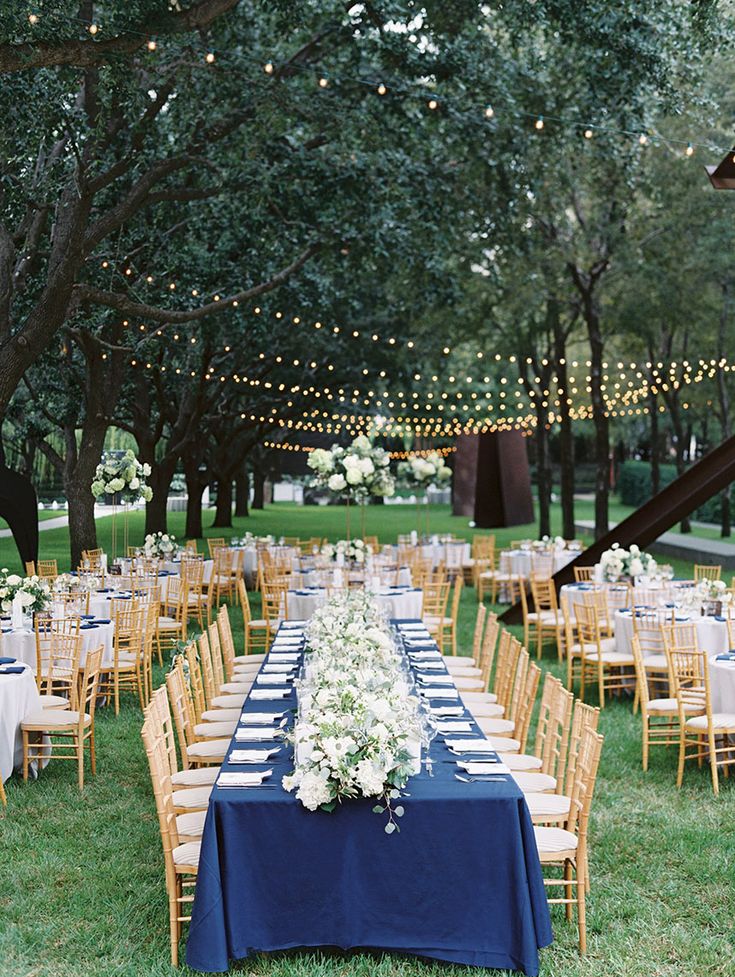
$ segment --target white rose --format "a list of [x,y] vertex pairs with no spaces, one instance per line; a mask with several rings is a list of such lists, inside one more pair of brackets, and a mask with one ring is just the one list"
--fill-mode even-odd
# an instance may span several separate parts
[[348,469],[346,472],[346,480],[349,485],[354,486],[361,484],[363,480],[363,476],[360,470],[354,467]]
[[21,577],[16,574],[10,574],[7,579],[7,584],[12,587],[17,586],[21,583]]
[[373,464],[370,458],[364,458],[359,460],[359,468],[363,474],[367,476],[373,473],[375,469]]
[[140,479],[136,476],[134,476],[129,483],[131,490],[135,490],[139,488],[140,484]]
[[333,474],[328,481],[328,486],[330,490],[335,492],[342,491],[346,486],[345,478],[340,474]]

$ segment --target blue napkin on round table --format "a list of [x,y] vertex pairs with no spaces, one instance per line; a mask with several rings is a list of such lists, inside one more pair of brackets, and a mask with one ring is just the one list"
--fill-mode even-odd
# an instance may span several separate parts
[[81,614],[80,617],[83,620],[94,620],[95,615],[89,614]]
[[102,619],[96,618],[95,620],[95,624],[98,625],[105,625],[110,624],[112,623],[111,619]]
[[18,660],[12,657],[0,656],[0,665],[8,665],[13,664]]
[[735,661],[735,650],[731,650],[727,652],[717,655],[715,661]]
[[99,626],[95,623],[84,623],[83,625],[82,623],[80,630],[94,629],[98,627]]
[[9,665],[2,668],[0,674],[22,674],[25,670],[24,665]]
[[727,619],[723,616],[718,615],[714,615],[714,620],[719,621],[717,622],[725,623]]
[[101,588],[96,590],[96,593],[101,594],[111,593],[112,592],[112,588]]

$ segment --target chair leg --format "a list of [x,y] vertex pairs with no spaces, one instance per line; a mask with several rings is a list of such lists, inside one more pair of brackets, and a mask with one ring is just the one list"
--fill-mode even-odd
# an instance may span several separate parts
[[119,715],[119,675],[116,670],[114,673],[114,692],[115,714],[116,716]]
[[585,955],[587,950],[586,927],[586,880],[583,866],[577,863],[577,901],[578,917],[579,939],[580,954]]
[[679,756],[678,761],[677,776],[676,785],[678,789],[682,786],[683,778],[686,746],[685,731],[683,726],[680,731]]
[[22,733],[23,751],[23,779],[26,783],[28,779],[29,763],[28,757],[29,747],[29,733],[24,729]]
[[711,774],[713,789],[715,796],[719,796],[719,789],[715,735],[714,730],[710,728],[708,735],[709,757]]
[[90,758],[91,772],[93,776],[96,776],[96,761],[95,740],[94,727],[92,726],[89,739]]
[[649,725],[647,716],[644,716],[642,723],[642,768],[645,773],[648,769],[649,751]]
[[74,733],[74,742],[76,750],[78,766],[78,784],[80,791],[83,789],[84,783],[84,744],[83,740],[80,740],[78,734]]
[[[570,883],[564,886],[565,892],[565,900],[571,900],[573,897],[573,893],[574,887],[571,883],[572,873],[572,867],[571,862],[567,860],[564,866],[564,879]],[[572,906],[571,901],[567,901],[565,905],[565,915],[567,920],[571,922],[572,916]]]

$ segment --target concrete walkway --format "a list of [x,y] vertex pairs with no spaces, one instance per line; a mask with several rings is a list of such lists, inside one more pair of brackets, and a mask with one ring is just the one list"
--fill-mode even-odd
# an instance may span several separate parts
[[[735,544],[719,539],[708,539],[688,534],[666,532],[647,548],[653,553],[703,564],[712,563],[720,564],[724,569],[735,570]],[[591,520],[575,521],[577,532],[593,533],[595,523]],[[612,530],[618,523],[610,523]]]
[[[68,526],[68,515],[62,515],[50,519],[39,521],[39,532],[60,528]],[[112,515],[112,507],[96,505],[94,512],[95,521],[96,520]],[[12,531],[8,528],[0,529],[0,538],[7,538],[12,537]],[[118,507],[118,514],[122,511]]]

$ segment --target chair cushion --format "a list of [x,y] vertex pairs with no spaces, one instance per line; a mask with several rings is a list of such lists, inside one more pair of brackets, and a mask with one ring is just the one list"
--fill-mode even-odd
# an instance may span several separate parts
[[[603,664],[622,666],[631,666],[635,663],[632,654],[615,651],[607,651],[603,649],[601,657]],[[585,657],[587,661],[597,662],[599,657],[597,651],[592,652],[588,652]]]
[[464,679],[476,679],[481,678],[483,673],[481,669],[472,667],[453,668],[447,664],[447,669],[453,679],[459,678]]
[[494,748],[500,753],[519,753],[521,744],[518,740],[508,737],[503,737],[492,735],[491,740]]
[[676,698],[659,698],[657,699],[651,699],[648,704],[648,712],[659,712],[675,714],[679,711]]
[[196,787],[214,783],[219,773],[219,769],[215,767],[203,767],[199,768],[179,771],[173,774],[171,778],[171,782],[177,796],[180,791],[175,788],[183,788]]
[[469,676],[464,676],[457,673],[453,673],[452,678],[457,689],[462,690],[482,692],[484,690],[485,684],[481,677]]
[[179,836],[196,836],[201,837],[203,830],[206,817],[206,810],[201,810],[188,813],[182,814],[176,816],[176,825]]
[[60,709],[67,710],[71,704],[68,699],[58,695],[44,694],[39,696],[41,708],[44,710],[51,709],[51,710]]
[[158,625],[157,623],[158,630],[177,630],[182,628],[182,624],[173,618],[165,616],[158,617]]
[[529,772],[517,771],[512,774],[519,787],[526,793],[537,793],[555,790],[557,783],[556,778],[540,772]]
[[489,702],[493,703],[497,702],[497,696],[491,692],[469,691],[464,691],[461,697],[464,703],[469,706],[473,703],[480,702]]
[[205,722],[197,724],[194,728],[195,735],[199,737],[204,737],[209,739],[233,735],[238,724],[238,719],[231,721],[225,721]]
[[666,657],[664,654],[657,654],[655,655],[650,655],[643,658],[643,663],[646,670],[668,673],[668,667]]
[[[603,661],[605,655],[609,653],[616,653],[616,645],[615,638],[602,638],[600,642],[600,647],[603,653]],[[593,654],[597,655],[596,647],[586,643],[586,658],[591,659]],[[581,645],[578,643],[573,643],[570,648],[571,653],[578,656],[581,655]],[[632,655],[623,656],[629,658],[632,663]]]
[[201,717],[202,721],[211,723],[228,722],[233,722],[237,723],[241,714],[241,709],[234,707],[232,708],[224,708],[220,709],[216,708],[204,711]]
[[241,694],[247,694],[252,687],[253,681],[244,681],[242,682],[227,682],[222,685],[219,690],[220,693]]
[[577,836],[573,833],[557,827],[542,827],[534,826],[534,833],[539,854],[551,855],[562,852],[577,850]]
[[236,693],[232,694],[218,695],[211,700],[210,705],[215,708],[222,708],[226,709],[242,707],[247,697],[247,693]]
[[439,617],[430,615],[423,618],[424,622],[429,630],[440,626],[447,627],[452,626],[453,620],[451,617]]
[[458,669],[473,668],[477,666],[474,658],[470,656],[458,655],[446,655],[442,656],[444,663],[448,670]]
[[258,629],[262,630],[268,627],[268,622],[264,619],[251,619],[248,623],[248,629]]
[[540,816],[547,815],[557,818],[566,818],[570,810],[571,800],[568,796],[549,793],[527,793],[525,796],[526,803],[532,816]]
[[504,707],[496,703],[486,702],[478,702],[473,704],[469,710],[472,715],[476,719],[480,717],[491,718],[502,718],[504,711]]
[[[178,790],[173,793],[173,803],[175,808],[205,810],[208,806],[212,785],[207,784],[203,786],[189,788]],[[215,773],[220,773],[217,769]]]
[[231,740],[229,739],[212,739],[192,744],[186,748],[187,756],[192,759],[196,760],[200,759],[205,760],[222,760],[226,754]]
[[173,849],[173,860],[175,866],[187,866],[198,867],[200,852],[200,842],[189,842]]
[[[44,730],[50,730],[57,728],[78,726],[81,714],[75,710],[64,710],[56,708],[34,711],[25,716],[21,725],[23,729]],[[91,724],[90,716],[84,714],[84,725],[87,726]]]
[[502,718],[482,717],[476,718],[479,726],[485,734],[492,738],[494,734],[504,735],[513,733],[515,728],[514,722]]
[[[712,726],[716,729],[731,729],[735,731],[735,713],[713,713],[710,718]],[[708,727],[708,717],[705,715],[690,718],[686,722],[686,727],[692,729],[705,731]]]
[[522,771],[528,771],[539,770],[542,766],[542,759],[532,755],[516,753],[517,754],[508,754],[503,756],[503,761],[511,770]]
[[240,655],[234,657],[234,664],[236,665],[252,663],[262,663],[266,657],[266,653],[259,653],[257,654]]
[[545,624],[561,625],[561,615],[551,610],[542,610],[539,612],[531,612],[527,614],[528,620],[535,623],[540,621],[540,623]]

